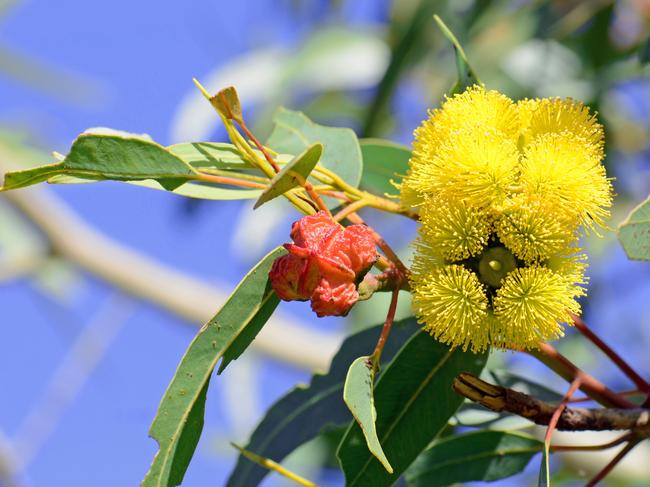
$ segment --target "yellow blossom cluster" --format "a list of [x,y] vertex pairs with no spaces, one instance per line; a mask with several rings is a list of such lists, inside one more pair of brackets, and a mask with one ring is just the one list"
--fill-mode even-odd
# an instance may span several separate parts
[[418,319],[433,336],[444,343],[477,352],[490,348],[533,349],[542,341],[563,336],[563,323],[572,323],[571,315],[581,312],[576,298],[584,295],[586,259],[576,244],[581,233],[604,225],[612,199],[612,187],[602,164],[604,139],[602,127],[585,105],[570,99],[549,98],[514,102],[503,94],[476,86],[448,99],[416,130],[409,170],[400,187],[402,205],[418,209],[421,223],[411,275],[414,311]]

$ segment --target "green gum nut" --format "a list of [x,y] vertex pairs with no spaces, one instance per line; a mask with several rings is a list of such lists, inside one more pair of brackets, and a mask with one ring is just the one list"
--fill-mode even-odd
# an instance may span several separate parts
[[517,267],[515,257],[504,247],[494,247],[486,250],[481,257],[479,264],[479,276],[481,281],[490,286],[496,288],[500,287],[503,279],[506,275]]

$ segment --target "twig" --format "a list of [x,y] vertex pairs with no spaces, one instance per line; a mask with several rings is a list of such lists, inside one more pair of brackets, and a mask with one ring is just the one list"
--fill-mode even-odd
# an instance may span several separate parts
[[392,292],[391,300],[384,325],[374,351],[371,356],[370,360],[375,371],[378,371],[382,352],[393,324],[396,311],[399,294],[399,289],[395,288]]
[[[506,411],[520,416],[540,425],[550,425],[557,410],[557,405],[546,402],[512,389],[488,383],[470,374],[463,373],[454,380],[453,387],[457,393],[496,412]],[[557,419],[556,429],[571,431],[586,431],[627,430],[634,431],[643,436],[650,436],[650,410],[641,408],[629,409],[607,408],[597,409],[575,408],[565,407]]]
[[555,452],[567,452],[590,451],[600,451],[612,448],[628,441],[634,438],[634,433],[629,432],[608,443],[596,445],[550,445],[550,451]]
[[583,371],[547,343],[539,343],[539,350],[530,350],[526,352],[539,360],[567,381],[571,382],[577,378],[582,373],[580,389],[595,400],[601,404],[608,407],[631,408],[638,407],[633,403],[618,395],[592,376]]
[[578,389],[581,383],[581,375],[578,375],[571,384],[565,395],[558,406],[555,409],[548,423],[548,425],[544,440],[546,451],[550,448],[551,441],[553,432],[557,426],[559,420],[566,407],[569,400]]
[[641,441],[639,440],[634,440],[627,444],[610,462],[587,483],[584,487],[592,487],[596,485],[607,476],[620,461]]
[[578,316],[572,315],[576,329],[604,353],[635,385],[640,390],[650,395],[650,384],[645,380],[618,354],[589,328],[587,324]]

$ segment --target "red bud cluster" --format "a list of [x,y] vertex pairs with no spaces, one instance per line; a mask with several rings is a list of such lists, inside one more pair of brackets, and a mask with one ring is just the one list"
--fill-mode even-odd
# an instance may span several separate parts
[[292,224],[291,237],[294,243],[284,245],[289,254],[276,259],[269,274],[273,288],[280,298],[287,301],[295,300],[304,301],[311,299],[311,306],[318,316],[345,316],[358,299],[357,283],[373,264],[378,257],[372,232],[365,225],[353,225],[344,229],[322,210],[314,215],[304,217]]

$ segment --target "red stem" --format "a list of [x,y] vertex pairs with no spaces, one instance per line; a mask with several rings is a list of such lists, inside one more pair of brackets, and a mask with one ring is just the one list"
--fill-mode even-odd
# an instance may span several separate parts
[[567,403],[580,386],[582,378],[580,373],[572,382],[570,386],[562,400],[555,410],[548,424],[548,425],[544,441],[547,449],[550,448],[550,444],[553,432],[555,429],[562,413],[566,407]]
[[[408,271],[406,267],[393,250],[387,243],[372,227],[368,226],[368,228],[372,233],[377,245],[384,253],[389,260],[396,266],[401,278],[406,278]],[[365,224],[364,220],[356,213],[352,213],[346,216],[348,220],[355,224]]]
[[624,447],[612,460],[585,485],[585,487],[594,487],[610,473],[613,469],[640,441],[638,440],[633,440]]
[[248,128],[243,120],[237,120],[237,121],[242,129],[249,138],[262,153],[271,166],[272,166],[276,173],[280,172],[280,168],[265,148],[252,133]]
[[596,335],[580,317],[572,315],[575,326],[581,334],[582,334],[604,353],[635,385],[637,388],[647,394],[650,394],[650,384],[645,380],[619,355],[604,342],[601,338]]
[[624,434],[618,438],[610,442],[604,444],[596,445],[551,445],[550,450],[554,452],[558,452],[587,451],[599,451],[615,447],[633,438],[634,434],[630,432]]
[[252,188],[259,189],[265,189],[267,185],[260,183],[240,179],[214,175],[203,173],[199,173],[198,179],[206,182],[210,182],[220,184],[229,185]]
[[388,336],[393,324],[399,295],[399,288],[395,288],[392,292],[391,300],[385,323],[382,329],[382,331],[375,348],[371,356],[371,361],[375,370],[379,369],[380,358]]
[[581,384],[580,389],[595,400],[607,407],[634,408],[638,406],[612,391],[594,377],[583,371],[547,343],[539,343],[539,350],[531,350],[527,352],[541,361],[555,372],[566,380],[571,382],[581,375]]

